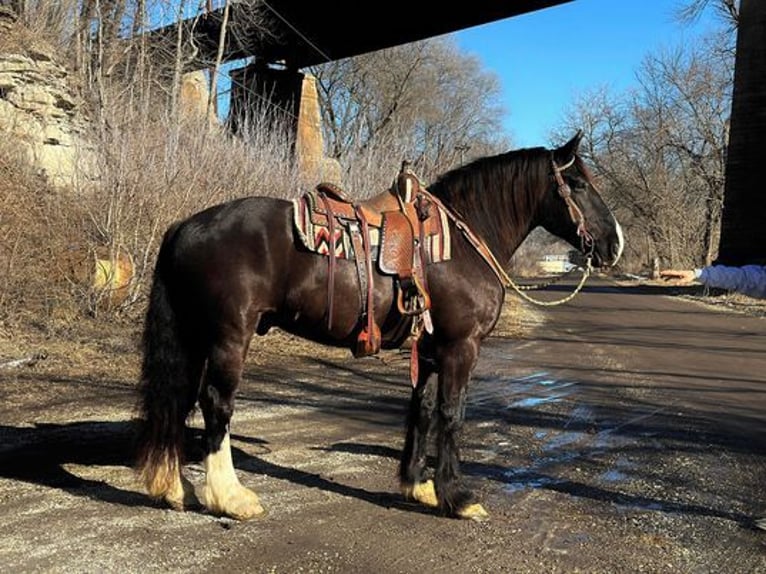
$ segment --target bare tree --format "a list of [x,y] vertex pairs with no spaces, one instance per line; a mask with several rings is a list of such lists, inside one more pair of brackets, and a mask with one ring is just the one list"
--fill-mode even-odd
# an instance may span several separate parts
[[701,44],[647,56],[637,73],[638,88],[624,94],[612,95],[604,90],[591,92],[577,101],[568,130],[582,126],[587,136],[585,151],[601,177],[632,239],[632,247],[644,255],[635,265],[651,263],[656,257],[668,264],[709,264],[715,257],[721,218],[729,112],[731,97],[731,62],[724,51],[711,48],[712,44]]
[[678,166],[689,196],[698,199],[703,218],[702,243],[704,264],[709,265],[715,258],[722,210],[728,122],[731,99],[731,61],[717,56],[726,52],[705,49],[704,45],[700,50],[678,50],[658,56],[651,56],[646,59],[639,73],[642,85],[646,86],[645,92],[651,92],[657,96],[651,103],[650,109],[664,113],[666,119],[657,127],[657,138],[667,149]]
[[460,52],[451,40],[442,38],[379,51],[358,57],[318,66],[311,71],[317,79],[329,155],[345,163],[376,148],[387,147],[415,162],[418,170],[426,176],[440,172],[466,158],[466,149],[472,154],[481,154],[507,146],[507,142],[498,137],[502,108],[499,103],[500,89],[496,76],[482,69],[477,60]]
[[679,21],[687,23],[694,21],[699,18],[704,11],[710,8],[714,9],[721,20],[725,22],[731,29],[736,29],[739,21],[739,0],[682,0],[676,9],[676,15]]

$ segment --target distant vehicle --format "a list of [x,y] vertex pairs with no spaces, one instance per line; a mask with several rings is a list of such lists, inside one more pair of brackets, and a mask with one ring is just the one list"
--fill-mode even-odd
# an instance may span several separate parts
[[537,264],[544,273],[565,273],[574,269],[578,266],[571,262],[569,254],[553,255],[555,254],[549,254],[544,256]]

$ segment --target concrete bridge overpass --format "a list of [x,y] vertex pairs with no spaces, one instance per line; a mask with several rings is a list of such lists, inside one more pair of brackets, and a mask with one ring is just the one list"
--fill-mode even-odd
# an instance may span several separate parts
[[[222,54],[224,62],[253,56],[266,64],[283,63],[287,68],[297,70],[306,67],[412,42],[566,3],[574,0],[518,0],[499,2],[479,2],[433,3],[396,0],[369,5],[355,0],[336,0],[332,2],[308,2],[301,0],[270,0],[259,3],[257,8],[245,3],[232,3],[229,10],[224,47]],[[182,34],[193,39],[198,52],[190,66],[199,68],[207,66],[216,59],[225,13],[220,7],[196,19],[182,22]],[[174,25],[152,31],[150,36],[158,40],[165,38],[175,44],[179,28]],[[263,26],[268,27],[268,34],[263,33]]]

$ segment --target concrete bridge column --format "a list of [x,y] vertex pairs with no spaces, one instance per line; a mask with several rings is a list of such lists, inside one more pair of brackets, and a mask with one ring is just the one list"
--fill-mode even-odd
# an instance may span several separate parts
[[738,30],[730,135],[726,171],[725,195],[718,263],[733,265],[752,263],[766,264],[766,191],[764,187],[766,155],[766,2],[762,0],[741,0]]
[[340,169],[338,163],[324,156],[324,145],[321,124],[321,116],[315,77],[295,71],[264,67],[257,63],[231,72],[233,82],[230,112],[230,128],[235,134],[254,127],[250,122],[256,122],[266,114],[275,114],[284,118],[295,137],[293,147],[296,162],[302,182],[312,185],[321,181],[340,183]]

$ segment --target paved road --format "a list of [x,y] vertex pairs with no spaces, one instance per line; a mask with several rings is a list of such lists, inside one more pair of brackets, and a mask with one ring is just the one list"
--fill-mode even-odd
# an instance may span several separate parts
[[[598,399],[616,389],[637,400],[630,408],[668,416],[675,414],[692,419],[689,423],[708,425],[710,432],[720,433],[722,439],[745,443],[761,454],[766,448],[766,319],[733,313],[683,298],[667,296],[667,288],[639,287],[619,287],[603,281],[594,283],[569,304],[547,308],[548,320],[545,326],[535,332],[534,339],[516,351],[516,363],[551,371],[577,380],[581,389]],[[651,422],[653,415],[644,419],[644,425]]]
[[[342,353],[323,354],[296,347],[290,357],[252,354],[238,399],[232,430],[236,465],[243,483],[257,490],[270,514],[262,520],[239,524],[200,512],[176,513],[148,503],[129,470],[133,377],[67,376],[55,372],[68,358],[49,357],[45,373],[28,370],[4,378],[0,387],[0,572],[343,572],[408,573],[445,572],[766,573],[766,532],[753,529],[752,516],[766,512],[763,486],[766,475],[766,319],[724,313],[647,288],[621,287],[597,280],[569,304],[541,309],[545,321],[521,340],[494,337],[486,344],[470,390],[462,452],[467,480],[477,489],[493,518],[481,524],[443,519],[401,500],[395,479],[408,391],[406,357],[395,353],[357,361]],[[186,475],[199,486],[203,475],[193,447]]]
[[[507,492],[556,491],[607,505],[618,514],[632,514],[638,529],[697,557],[686,564],[668,565],[668,571],[711,572],[766,572],[766,544],[750,528],[753,515],[766,512],[766,318],[728,312],[687,297],[668,296],[668,288],[645,286],[619,287],[611,281],[596,280],[569,304],[544,308],[545,321],[526,341],[512,345],[509,358],[503,341],[491,340],[474,387],[471,414],[497,416],[499,395],[514,413],[505,420],[530,428],[532,446],[525,466],[507,469],[501,475]],[[558,299],[572,287],[564,286],[549,295],[535,295],[541,299]],[[522,369],[509,384],[503,368]],[[720,558],[706,564],[701,558],[709,552]]]

